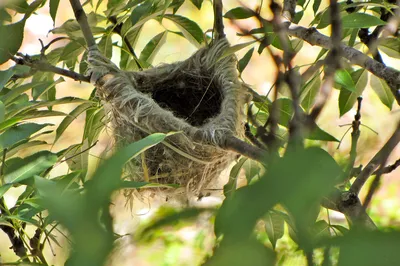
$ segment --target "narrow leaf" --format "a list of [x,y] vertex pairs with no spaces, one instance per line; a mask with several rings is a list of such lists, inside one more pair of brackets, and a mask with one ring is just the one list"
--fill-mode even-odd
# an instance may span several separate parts
[[5,182],[9,184],[14,184],[22,181],[32,177],[35,175],[39,174],[50,167],[54,165],[57,160],[57,156],[49,151],[42,151],[27,157],[8,167],[6,167],[6,173],[4,177]]
[[78,106],[65,117],[56,130],[56,134],[54,142],[55,144],[57,141],[61,136],[64,132],[75,119],[82,113],[89,108],[93,106],[93,104],[91,103],[84,103]]
[[15,126],[9,129],[0,135],[0,150],[11,147],[13,145],[18,142],[27,138],[38,131],[47,126],[52,125],[50,124],[41,124],[28,123],[24,124],[20,124],[22,125]]
[[367,28],[380,25],[385,25],[386,23],[387,22],[383,21],[377,17],[368,14],[362,13],[350,13],[352,14],[348,14],[343,17],[342,18],[342,25],[344,29],[349,28]]
[[0,25],[0,36],[2,36],[0,39],[0,65],[4,63],[9,60],[11,56],[15,55],[21,46],[24,35],[25,18],[17,23],[5,25]]
[[244,19],[249,18],[255,15],[254,11],[251,10],[247,8],[241,7],[237,7],[228,11],[224,16],[225,18],[230,19]]
[[50,13],[51,17],[53,20],[53,21],[55,25],[55,21],[57,12],[59,5],[60,0],[50,0],[49,4],[50,6]]
[[245,69],[249,62],[251,58],[254,51],[254,47],[247,52],[246,53],[243,57],[243,58],[240,59],[238,63],[238,67],[239,73],[242,73],[244,69]]
[[204,40],[203,32],[201,28],[199,27],[197,23],[185,17],[177,15],[165,14],[164,18],[168,19],[175,23],[175,24],[181,31],[184,35],[187,40],[197,47],[200,47]]
[[163,33],[158,34],[149,41],[144,48],[141,53],[139,59],[144,62],[146,62],[150,64],[152,63],[154,58],[164,43],[165,43],[167,35],[167,31],[161,32]]
[[379,78],[373,75],[371,75],[370,85],[371,87],[378,96],[382,103],[386,106],[391,110],[394,101],[394,97],[392,92],[389,86],[386,82],[386,81]]
[[359,69],[351,74],[356,90],[352,92],[346,89],[342,89],[340,90],[339,99],[339,104],[340,116],[342,116],[350,110],[353,106],[357,99],[357,97],[361,95],[365,88],[367,84],[368,77],[367,73],[368,72],[363,69]]
[[351,92],[355,92],[355,85],[351,76],[345,69],[340,69],[335,72],[335,74],[334,78],[335,82],[342,86],[343,88],[348,90]]
[[12,68],[9,69],[4,71],[0,71],[0,92],[3,89],[7,82],[8,82],[15,72],[16,71]]
[[200,10],[202,6],[203,0],[190,0],[196,7],[199,11]]
[[267,214],[263,220],[264,220],[266,232],[271,243],[274,249],[275,249],[277,240],[278,240],[283,237],[284,231],[284,218],[278,213],[276,213],[272,211],[271,211],[267,213]]

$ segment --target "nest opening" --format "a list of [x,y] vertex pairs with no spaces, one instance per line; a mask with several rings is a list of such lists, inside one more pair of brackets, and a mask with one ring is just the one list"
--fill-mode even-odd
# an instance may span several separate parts
[[204,72],[199,75],[195,75],[191,73],[186,72],[161,81],[154,81],[146,84],[143,82],[138,81],[139,86],[145,86],[148,88],[142,88],[142,90],[151,92],[151,96],[161,108],[172,111],[177,118],[181,118],[194,127],[199,127],[205,124],[211,119],[217,116],[221,111],[221,107],[223,99],[223,93],[212,77],[208,73]]

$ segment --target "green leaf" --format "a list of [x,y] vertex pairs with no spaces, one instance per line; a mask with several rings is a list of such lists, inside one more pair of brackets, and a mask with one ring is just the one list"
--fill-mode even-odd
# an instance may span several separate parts
[[321,86],[321,81],[320,76],[321,72],[317,72],[315,76],[304,85],[301,90],[300,97],[301,106],[307,111],[305,112],[309,112],[312,107],[313,107],[315,98],[317,96]]
[[17,23],[5,25],[0,25],[0,36],[2,36],[0,39],[0,65],[8,61],[11,57],[17,53],[22,43],[23,38],[24,34],[25,19],[23,19]]
[[80,38],[78,41],[72,41],[70,42],[65,46],[61,55],[60,58],[61,61],[65,61],[69,60],[74,59],[76,60],[79,55],[85,51],[84,40]]
[[15,126],[9,129],[0,135],[0,151],[10,147],[16,143],[27,138],[36,132],[47,126],[52,125],[50,124],[43,124],[25,123],[27,124],[23,124],[16,126]]
[[141,53],[139,59],[144,62],[146,62],[150,64],[153,62],[154,58],[164,43],[165,43],[168,31],[161,32],[163,33],[158,34],[149,41],[144,48]]
[[223,190],[224,194],[226,198],[232,195],[235,191],[237,187],[237,180],[244,163],[247,161],[247,158],[241,158],[232,168],[230,172],[229,178],[228,182],[224,185]]
[[348,14],[343,17],[342,18],[342,25],[344,29],[349,28],[367,28],[380,25],[386,25],[386,22],[381,20],[377,17],[367,14],[363,13],[350,13],[352,14]]
[[101,53],[107,57],[107,58],[111,59],[112,55],[112,45],[111,34],[105,34],[101,39],[99,43],[98,42],[98,47]]
[[244,69],[245,69],[249,62],[251,58],[254,51],[254,47],[247,51],[246,53],[243,57],[243,58],[240,59],[238,63],[238,69],[239,73],[242,73]]
[[85,178],[87,173],[89,161],[89,147],[88,140],[84,139],[82,143],[83,144],[77,145],[75,146],[71,149],[65,154],[66,160],[66,162],[68,166],[71,171],[80,171],[82,181],[85,181]]
[[49,4],[50,6],[50,11],[51,19],[52,17],[54,24],[55,22],[56,16],[59,5],[60,0],[50,0]]
[[203,0],[190,0],[196,7],[199,11],[200,10],[202,6]]
[[328,141],[339,142],[339,140],[323,130],[315,124],[314,129],[305,137],[308,139],[313,140]]
[[394,97],[392,92],[389,86],[386,82],[386,81],[379,78],[373,75],[371,75],[370,85],[371,87],[378,96],[382,103],[386,106],[391,110],[394,101]]
[[313,10],[315,16],[320,6],[321,2],[321,0],[314,0],[313,5]]
[[319,22],[316,28],[318,29],[322,29],[325,28],[330,25],[330,10],[328,9],[326,10],[321,14]]
[[335,72],[334,81],[340,85],[345,89],[349,90],[351,92],[355,92],[356,88],[355,89],[355,85],[351,76],[348,72],[348,71],[344,69],[340,69]]
[[167,226],[168,225],[172,225],[176,224],[185,220],[194,219],[198,217],[201,213],[212,210],[213,209],[199,208],[186,208],[186,209],[175,211],[177,210],[166,210],[170,212],[166,214],[165,214],[160,218],[153,222],[148,226],[141,231],[138,237],[139,239],[143,239],[153,231],[161,227]]
[[251,10],[247,8],[241,7],[237,7],[228,11],[224,16],[225,18],[230,19],[244,19],[249,18],[255,15],[254,11]]
[[39,98],[44,98],[44,100],[52,100],[53,97],[49,97],[45,96],[51,89],[55,87],[55,85],[56,85],[65,81],[63,77],[61,77],[55,81],[50,81],[34,87],[33,89],[32,87],[32,96],[34,100],[38,99]]
[[265,229],[269,239],[274,249],[275,249],[277,241],[278,240],[283,237],[284,233],[284,219],[280,214],[273,211],[269,211],[263,220],[265,225]]
[[199,27],[197,23],[185,17],[177,15],[166,14],[165,13],[164,18],[168,19],[175,23],[175,24],[180,30],[183,34],[187,40],[197,47],[199,48],[203,42],[204,40],[203,32],[201,28]]
[[12,68],[11,68],[4,71],[0,71],[0,91],[1,91],[13,75],[15,72],[16,71]]
[[223,54],[217,59],[220,60],[228,56],[232,55],[238,51],[256,42],[256,40],[255,40],[239,44],[232,46],[225,50]]
[[75,119],[82,113],[86,110],[93,106],[93,103],[84,103],[78,106],[65,117],[56,130],[56,134],[54,142],[55,144],[64,132]]
[[312,236],[315,240],[319,240],[324,238],[328,238],[331,237],[330,228],[329,224],[324,220],[320,220],[315,223],[311,229]]
[[379,50],[380,50],[389,56],[395,58],[400,59],[400,42],[399,38],[383,38],[379,40],[378,45]]
[[0,123],[4,122],[5,115],[5,111],[6,112],[4,103],[0,101]]
[[169,7],[173,9],[173,14],[175,14],[183,4],[186,1],[184,0],[173,0],[170,5]]
[[338,237],[326,242],[327,244],[336,246],[341,249],[337,265],[363,265],[367,266],[382,265],[397,265],[400,260],[400,254],[397,248],[400,244],[400,232],[388,229],[389,230],[384,232],[382,231],[352,230],[347,234],[342,237]]
[[261,167],[259,162],[252,160],[248,160],[244,163],[243,168],[245,171],[245,175],[247,182],[247,184],[251,184],[252,181],[259,180],[256,178],[258,178],[263,174],[263,170]]
[[86,116],[84,132],[83,138],[85,139],[87,138],[89,142],[89,145],[93,144],[98,138],[98,137],[100,133],[103,129],[105,125],[105,121],[104,120],[105,116],[105,112],[103,107],[99,107],[101,108],[95,108],[91,109],[91,108],[86,111]]
[[[1,186],[0,187],[0,198],[2,198],[7,191],[12,187],[12,184],[5,184]],[[0,223],[1,225],[1,221]]]
[[42,145],[47,145],[48,143],[44,141],[36,140],[32,140],[34,141],[29,141],[21,144],[17,146],[12,148],[11,150],[7,150],[6,154],[6,158],[9,158],[16,154],[18,152],[22,150],[30,148],[35,146]]
[[357,99],[362,93],[367,85],[367,81],[368,77],[367,73],[364,69],[360,69],[351,73],[352,79],[355,85],[356,91],[352,92],[346,89],[342,89],[340,90],[339,99],[339,104],[340,116],[342,116],[350,110],[353,106]]
[[251,237],[239,240],[224,237],[223,239],[213,251],[214,255],[210,258],[202,265],[207,266],[244,266],[248,265],[255,266],[276,265],[275,255],[274,252],[259,241]]
[[133,9],[130,16],[130,19],[132,23],[132,25],[134,25],[142,18],[151,13],[152,8],[153,4],[152,1],[146,1],[142,4],[141,4]]
[[50,167],[54,165],[57,160],[57,156],[49,151],[42,151],[37,153],[18,161],[10,166],[6,166],[4,179],[6,183],[11,184],[15,184],[32,177],[35,175],[39,174]]

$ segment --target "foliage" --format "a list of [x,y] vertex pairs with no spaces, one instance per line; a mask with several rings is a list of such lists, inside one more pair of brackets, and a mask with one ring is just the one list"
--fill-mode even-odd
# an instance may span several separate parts
[[[398,31],[390,32],[389,21],[399,22],[397,5],[392,0],[363,2],[343,1],[326,8],[320,0],[299,0],[292,11],[286,2],[261,5],[256,11],[244,6],[238,6],[224,13],[225,21],[230,21],[247,41],[233,46],[222,56],[244,51],[243,56],[238,59],[238,71],[240,78],[257,54],[271,54],[278,72],[272,95],[260,95],[250,89],[254,97],[248,107],[247,136],[252,145],[265,150],[265,159],[257,161],[242,156],[231,169],[229,182],[223,187],[225,198],[219,210],[211,210],[215,215],[214,229],[217,239],[212,255],[204,259],[204,265],[267,265],[284,263],[283,251],[278,248],[279,243],[289,236],[305,257],[308,264],[319,263],[325,265],[395,265],[399,258],[393,247],[398,247],[399,231],[376,229],[365,210],[380,181],[380,176],[394,170],[400,163],[385,166],[389,155],[400,139],[399,127],[389,141],[367,166],[356,171],[357,141],[360,134],[361,97],[369,84],[384,106],[391,109],[395,100],[399,103],[400,72],[386,66],[383,58],[400,58]],[[158,185],[144,182],[121,181],[122,167],[130,159],[167,138],[166,134],[153,134],[118,151],[99,166],[92,178],[87,174],[89,150],[96,144],[105,126],[105,113],[94,89],[89,99],[74,97],[57,97],[57,89],[65,80],[62,76],[85,82],[88,54],[84,36],[77,21],[72,18],[50,32],[57,37],[34,55],[23,55],[18,53],[23,41],[26,21],[39,9],[48,8],[54,22],[60,10],[60,0],[11,1],[0,10],[0,65],[14,60],[15,65],[0,72],[0,155],[2,159],[0,169],[0,227],[10,239],[13,251],[21,260],[15,263],[48,265],[42,249],[51,242],[60,245],[53,232],[61,224],[68,232],[72,250],[66,265],[104,265],[113,248],[115,237],[108,208],[112,192],[126,188],[144,188]],[[200,0],[88,0],[83,3],[90,27],[101,51],[108,58],[118,58],[120,68],[131,71],[140,71],[150,67],[170,34],[179,36],[197,47],[210,44],[210,36],[194,20],[179,13],[189,3],[201,11],[209,2]],[[352,126],[350,155],[345,163],[337,163],[332,155],[323,149],[325,142],[338,142],[338,138],[321,129],[315,121],[327,100],[331,85],[339,91],[338,106],[340,117],[357,108]],[[140,241],[153,239],[161,227],[197,217],[210,209],[189,208],[165,214],[135,237]],[[85,114],[84,134],[80,143],[72,143],[55,153],[42,137],[51,134],[54,146],[77,117]],[[136,48],[137,41],[142,38],[143,24],[155,19],[161,26],[172,22],[179,31],[168,29],[151,37],[139,54]],[[294,55],[301,54],[304,41],[320,46],[321,50],[313,65],[291,65]],[[315,15],[305,35],[298,32],[299,28],[284,27],[280,19],[281,5],[294,16],[290,17],[291,23],[302,25],[307,11]],[[343,212],[349,220],[349,226],[333,224],[321,214],[325,208]],[[364,204],[360,205],[358,192],[369,176],[376,176]],[[24,187],[14,206],[7,206],[4,198],[12,187]],[[67,161],[70,173],[55,177],[51,175],[52,169]],[[63,116],[60,124],[39,123],[32,119]],[[61,104],[76,104],[75,108],[68,114],[52,109]],[[240,22],[247,19],[259,22],[260,28],[243,29]],[[320,35],[313,39],[314,33],[329,26],[333,29],[330,38]],[[272,11],[274,16],[270,21],[262,17],[264,9]],[[247,184],[238,189],[238,178],[244,173]],[[35,230],[33,237],[25,231],[26,225],[34,226]],[[335,38],[346,48],[335,47]],[[329,50],[323,40],[331,41]],[[367,48],[373,59],[365,56]],[[318,263],[317,254],[323,257]]]

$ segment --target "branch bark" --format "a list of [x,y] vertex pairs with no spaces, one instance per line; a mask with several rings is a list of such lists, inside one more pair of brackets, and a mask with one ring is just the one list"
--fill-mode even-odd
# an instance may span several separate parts
[[73,9],[75,17],[79,24],[83,33],[86,42],[89,49],[97,49],[97,46],[94,38],[89,25],[88,22],[87,17],[84,11],[80,2],[80,0],[70,0],[70,3]]
[[[13,56],[11,59],[17,64],[21,65],[25,65],[31,67],[33,71],[34,70],[46,72],[50,72],[71,78],[77,81],[90,82],[90,77],[88,77],[70,70],[65,69],[54,66],[47,62],[42,60],[32,60],[29,56],[19,57]],[[19,76],[14,77],[16,78],[20,78]],[[26,77],[21,77],[21,78],[25,78]]]
[[[351,47],[341,44],[340,47],[342,51],[342,56],[348,59],[351,63],[359,66],[367,70],[376,76],[387,81],[396,100],[400,106],[400,90],[396,88],[400,85],[400,72],[397,70],[386,66],[369,57],[361,52]],[[329,37],[318,32],[315,28],[307,28],[300,26],[294,25],[288,26],[288,34],[296,37],[302,39],[310,44],[322,47],[326,49],[332,49],[332,44]]]

